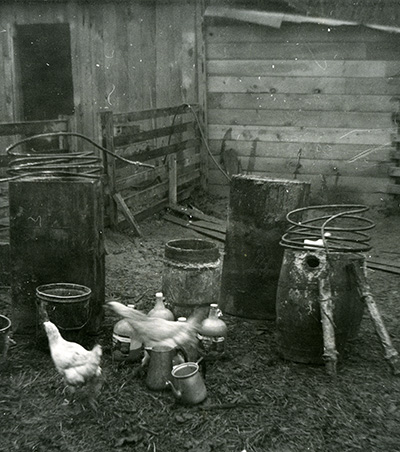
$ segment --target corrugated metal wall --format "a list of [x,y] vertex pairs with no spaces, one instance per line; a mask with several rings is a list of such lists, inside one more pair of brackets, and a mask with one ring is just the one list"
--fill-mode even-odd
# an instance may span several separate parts
[[[220,159],[221,147],[236,150],[243,172],[290,179],[312,180],[315,201],[324,201],[332,192],[344,199],[379,204],[386,191],[392,144],[392,134],[398,129],[391,115],[399,109],[400,81],[400,36],[362,27],[331,27],[309,24],[294,24],[284,23],[280,29],[248,24],[241,22],[209,21],[206,34],[207,58],[209,135],[212,152]],[[215,192],[227,193],[227,181],[214,165],[210,162],[210,182]]]

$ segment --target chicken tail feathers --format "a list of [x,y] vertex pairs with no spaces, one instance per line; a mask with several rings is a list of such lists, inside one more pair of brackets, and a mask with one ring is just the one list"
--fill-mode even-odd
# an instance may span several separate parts
[[126,318],[138,321],[142,320],[146,320],[147,318],[146,314],[143,313],[137,310],[124,305],[124,304],[115,301],[111,301],[106,304],[106,306],[110,308],[117,314],[124,318]]

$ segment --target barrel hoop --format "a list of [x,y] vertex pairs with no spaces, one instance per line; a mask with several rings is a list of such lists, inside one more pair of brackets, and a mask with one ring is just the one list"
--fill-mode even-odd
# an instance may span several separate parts
[[164,263],[172,267],[190,270],[214,269],[215,269],[220,267],[221,263],[220,259],[214,262],[202,263],[184,263],[184,264],[176,261],[172,261],[167,259],[164,259]]

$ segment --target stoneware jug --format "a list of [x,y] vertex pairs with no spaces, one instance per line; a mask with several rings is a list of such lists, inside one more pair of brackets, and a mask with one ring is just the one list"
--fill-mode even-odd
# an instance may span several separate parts
[[167,381],[167,385],[170,386],[175,397],[183,404],[193,405],[202,402],[207,396],[207,391],[202,377],[199,371],[199,365],[194,362],[186,362],[174,367],[171,373],[172,377]]

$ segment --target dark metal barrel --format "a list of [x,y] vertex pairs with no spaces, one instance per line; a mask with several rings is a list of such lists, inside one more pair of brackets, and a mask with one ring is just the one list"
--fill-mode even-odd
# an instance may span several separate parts
[[282,235],[287,228],[286,214],[292,210],[307,205],[311,183],[293,180],[272,179],[258,176],[237,175],[232,177],[228,215],[228,222],[223,263],[220,306],[223,312],[242,317],[260,319],[275,319],[275,304],[278,279],[283,256],[283,248],[279,245]]

